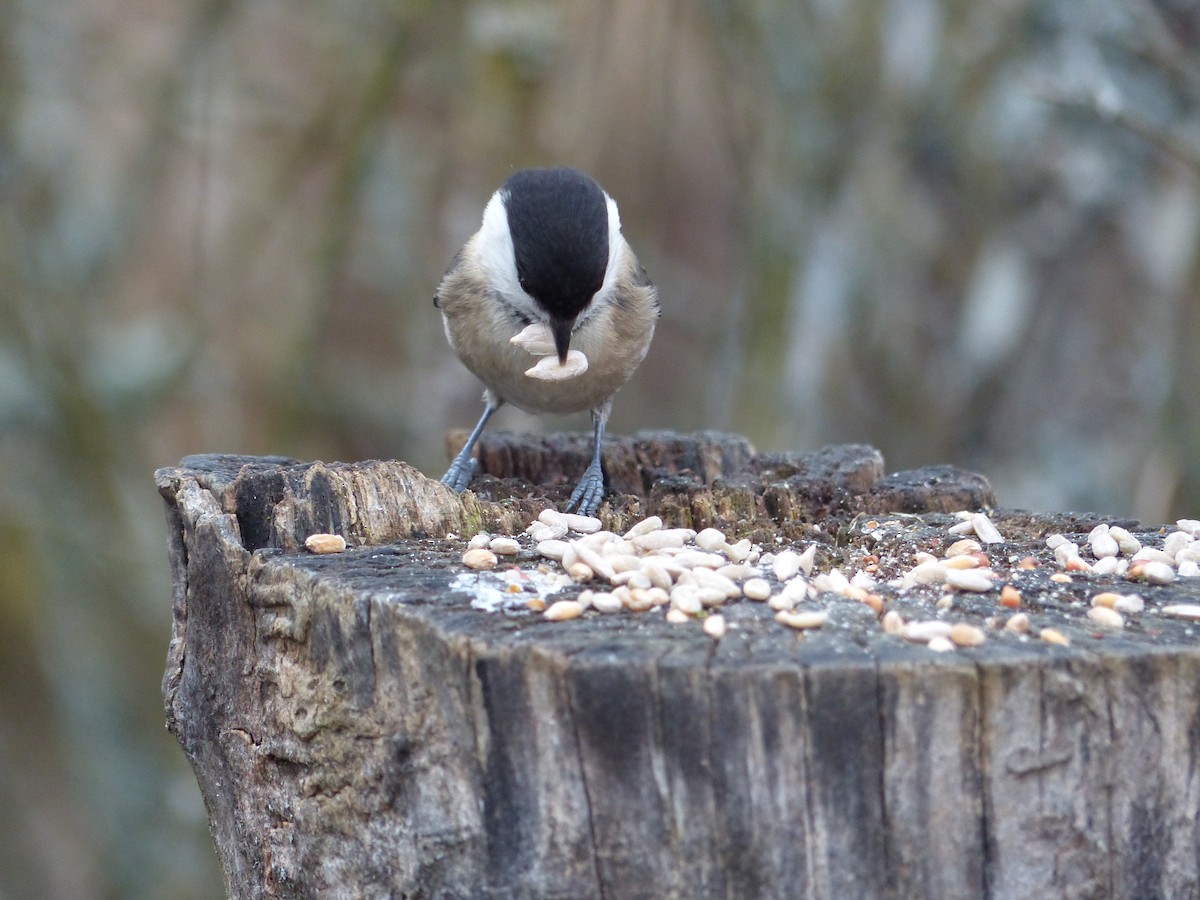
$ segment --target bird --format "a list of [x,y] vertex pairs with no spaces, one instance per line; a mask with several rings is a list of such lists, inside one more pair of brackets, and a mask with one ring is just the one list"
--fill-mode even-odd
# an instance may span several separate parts
[[594,439],[592,459],[571,495],[565,511],[593,515],[603,498],[602,444],[615,393],[628,381],[648,353],[659,313],[657,291],[622,234],[617,203],[592,177],[573,167],[523,169],[510,175],[485,206],[480,227],[455,256],[434,294],[434,305],[440,310],[447,340],[461,361],[484,385],[484,413],[440,481],[459,493],[466,489],[479,468],[472,451],[493,413],[507,403],[533,414],[591,412]]

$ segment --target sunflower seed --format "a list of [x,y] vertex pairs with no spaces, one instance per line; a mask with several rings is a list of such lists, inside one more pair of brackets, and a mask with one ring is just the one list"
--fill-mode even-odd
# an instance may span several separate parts
[[1141,548],[1140,541],[1124,528],[1119,526],[1111,526],[1108,533],[1117,541],[1120,552],[1127,556],[1134,556]]
[[1173,583],[1176,579],[1176,574],[1170,565],[1156,560],[1145,563],[1142,567],[1142,574],[1148,583],[1163,585]]
[[640,549],[646,551],[654,551],[671,548],[682,548],[689,539],[685,529],[674,529],[664,530],[660,529],[632,537],[631,542]]
[[566,553],[570,548],[570,544],[565,541],[554,539],[549,539],[538,542],[536,546],[537,552],[544,557],[558,561],[562,561]]
[[896,610],[889,610],[883,617],[881,624],[884,632],[890,634],[902,634],[905,626],[902,616]]
[[1164,540],[1163,551],[1172,558],[1173,561],[1177,561],[1180,552],[1194,543],[1194,538],[1188,533],[1181,531],[1176,531],[1167,535]]
[[670,592],[670,603],[672,607],[688,615],[698,614],[703,608],[697,589],[693,586],[685,585],[678,585]]
[[828,613],[821,611],[794,612],[790,611],[780,611],[775,616],[775,620],[793,629],[804,630],[819,628],[825,625],[828,620]]
[[695,535],[694,542],[703,550],[717,552],[722,550],[726,544],[726,539],[724,533],[717,529],[713,528],[706,528]]
[[982,551],[982,545],[976,540],[969,538],[965,538],[951,544],[945,551],[944,555],[947,559],[977,552]]
[[463,564],[472,569],[492,569],[497,565],[498,560],[495,554],[486,548],[474,548],[466,551],[463,555],[462,560]]
[[535,356],[549,356],[556,355],[557,351],[553,335],[546,323],[536,322],[525,327],[522,331],[510,338],[511,343],[520,347]]
[[1120,551],[1119,543],[1111,534],[1108,525],[1099,525],[1089,535],[1088,541],[1094,557],[1098,559],[1117,556]]
[[305,546],[308,551],[315,554],[331,554],[344,552],[347,545],[345,539],[341,535],[325,533],[316,533],[308,536],[305,540]]
[[756,601],[766,601],[771,595],[771,588],[769,584],[765,579],[759,578],[751,578],[744,583],[743,588],[743,592],[748,599]]
[[957,570],[951,569],[946,571],[945,581],[947,585],[963,590],[975,592],[986,592],[992,590],[994,585],[990,570]]
[[571,349],[567,354],[565,361],[560,363],[558,355],[544,356],[532,367],[525,371],[526,376],[535,379],[554,382],[567,380],[578,377],[586,372],[589,366],[587,357],[582,351]]
[[1028,632],[1030,627],[1029,616],[1025,613],[1021,612],[1013,615],[1008,618],[1004,625],[1004,630],[1018,634],[1024,634]]
[[583,562],[576,562],[567,568],[567,575],[577,582],[586,582],[591,580],[595,574],[592,568]]
[[970,521],[975,533],[984,544],[1003,543],[1004,538],[986,514],[979,512],[972,515]]
[[632,541],[633,538],[640,536],[662,529],[663,523],[660,517],[655,515],[642,520],[629,528],[623,536],[627,540]]
[[572,600],[560,600],[552,604],[544,611],[543,616],[547,619],[553,621],[562,621],[577,618],[583,613],[583,607],[579,602]]
[[511,556],[518,554],[521,548],[519,542],[513,538],[505,537],[495,537],[489,543],[487,548],[498,555]]
[[609,592],[597,592],[592,595],[591,604],[593,608],[600,612],[609,614],[619,612],[623,609],[624,604],[620,598]]
[[610,582],[615,579],[616,573],[609,562],[602,555],[577,540],[571,545],[580,561],[590,567],[595,574]]

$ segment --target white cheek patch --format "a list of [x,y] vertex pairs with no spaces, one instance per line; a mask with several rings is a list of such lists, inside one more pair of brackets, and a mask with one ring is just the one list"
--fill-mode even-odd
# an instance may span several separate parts
[[608,244],[609,254],[604,279],[592,305],[599,305],[610,297],[614,293],[623,248],[625,241],[621,233],[621,226],[619,213],[616,202],[606,194],[605,196],[608,215]]
[[516,309],[530,319],[537,319],[543,315],[532,297],[521,287],[516,267],[515,253],[502,191],[496,191],[485,208],[480,229],[475,238],[478,262],[486,276],[488,283]]
[[537,364],[525,372],[526,376],[540,380],[549,381],[563,381],[580,376],[588,370],[588,361],[586,356],[583,352],[569,349],[565,363],[560,364],[557,356],[546,356],[540,359]]
[[533,355],[542,357],[556,355],[557,351],[550,328],[545,323],[535,322],[510,339],[511,343]]

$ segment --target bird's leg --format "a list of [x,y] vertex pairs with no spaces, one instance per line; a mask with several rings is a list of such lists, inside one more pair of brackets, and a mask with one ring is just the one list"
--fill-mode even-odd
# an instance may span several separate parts
[[599,506],[603,496],[605,485],[601,462],[602,454],[602,443],[610,408],[609,403],[592,411],[594,423],[594,449],[592,461],[584,473],[572,494],[566,508],[568,512],[574,510],[583,515],[592,515]]
[[446,473],[440,479],[442,483],[452,488],[455,492],[460,493],[469,485],[478,469],[478,460],[472,457],[472,452],[477,441],[493,413],[502,405],[503,401],[495,399],[489,392],[485,396],[486,405],[483,414],[461,450],[455,457]]

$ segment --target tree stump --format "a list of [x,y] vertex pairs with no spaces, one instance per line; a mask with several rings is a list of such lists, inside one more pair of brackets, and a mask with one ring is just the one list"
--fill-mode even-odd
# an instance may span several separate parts
[[[280,458],[190,457],[156,475],[168,512],[175,618],[164,683],[168,724],[196,770],[231,897],[852,898],[1195,897],[1200,891],[1200,658],[1194,624],[1160,614],[1165,603],[1200,602],[1200,578],[1156,586],[1078,572],[1062,583],[1044,538],[1055,531],[1080,540],[1099,519],[991,510],[1006,542],[987,547],[996,570],[1037,562],[1020,576],[1030,635],[994,629],[998,592],[959,595],[943,617],[979,622],[990,638],[980,646],[940,654],[882,631],[875,609],[845,596],[821,594],[830,625],[807,633],[782,627],[765,604],[739,600],[722,609],[729,630],[715,641],[695,623],[670,625],[659,610],[549,622],[536,613],[478,611],[459,577],[465,537],[479,530],[518,534],[550,500],[560,504],[587,459],[586,435],[527,439],[499,434],[483,442],[477,490],[458,497],[402,462],[302,463]],[[759,455],[740,437],[707,434],[647,434],[606,443],[606,466],[617,491],[601,514],[616,531],[651,513],[696,529],[714,525],[774,549],[794,541],[818,544],[818,566],[910,566],[913,550],[944,551],[957,510],[994,506],[986,479],[944,466],[884,477],[882,458],[869,446],[834,447],[812,454]],[[1085,615],[1089,597],[1107,588],[1141,594],[1147,609],[1118,631],[1097,628]],[[937,618],[936,592],[880,590],[888,606],[910,618]],[[310,555],[302,544],[315,531],[341,533],[351,546],[341,554]],[[1031,636],[1051,626],[1072,641],[1064,647]],[[1146,543],[1163,542],[1159,530],[1123,523]],[[537,554],[525,548],[515,563],[531,569]]]

